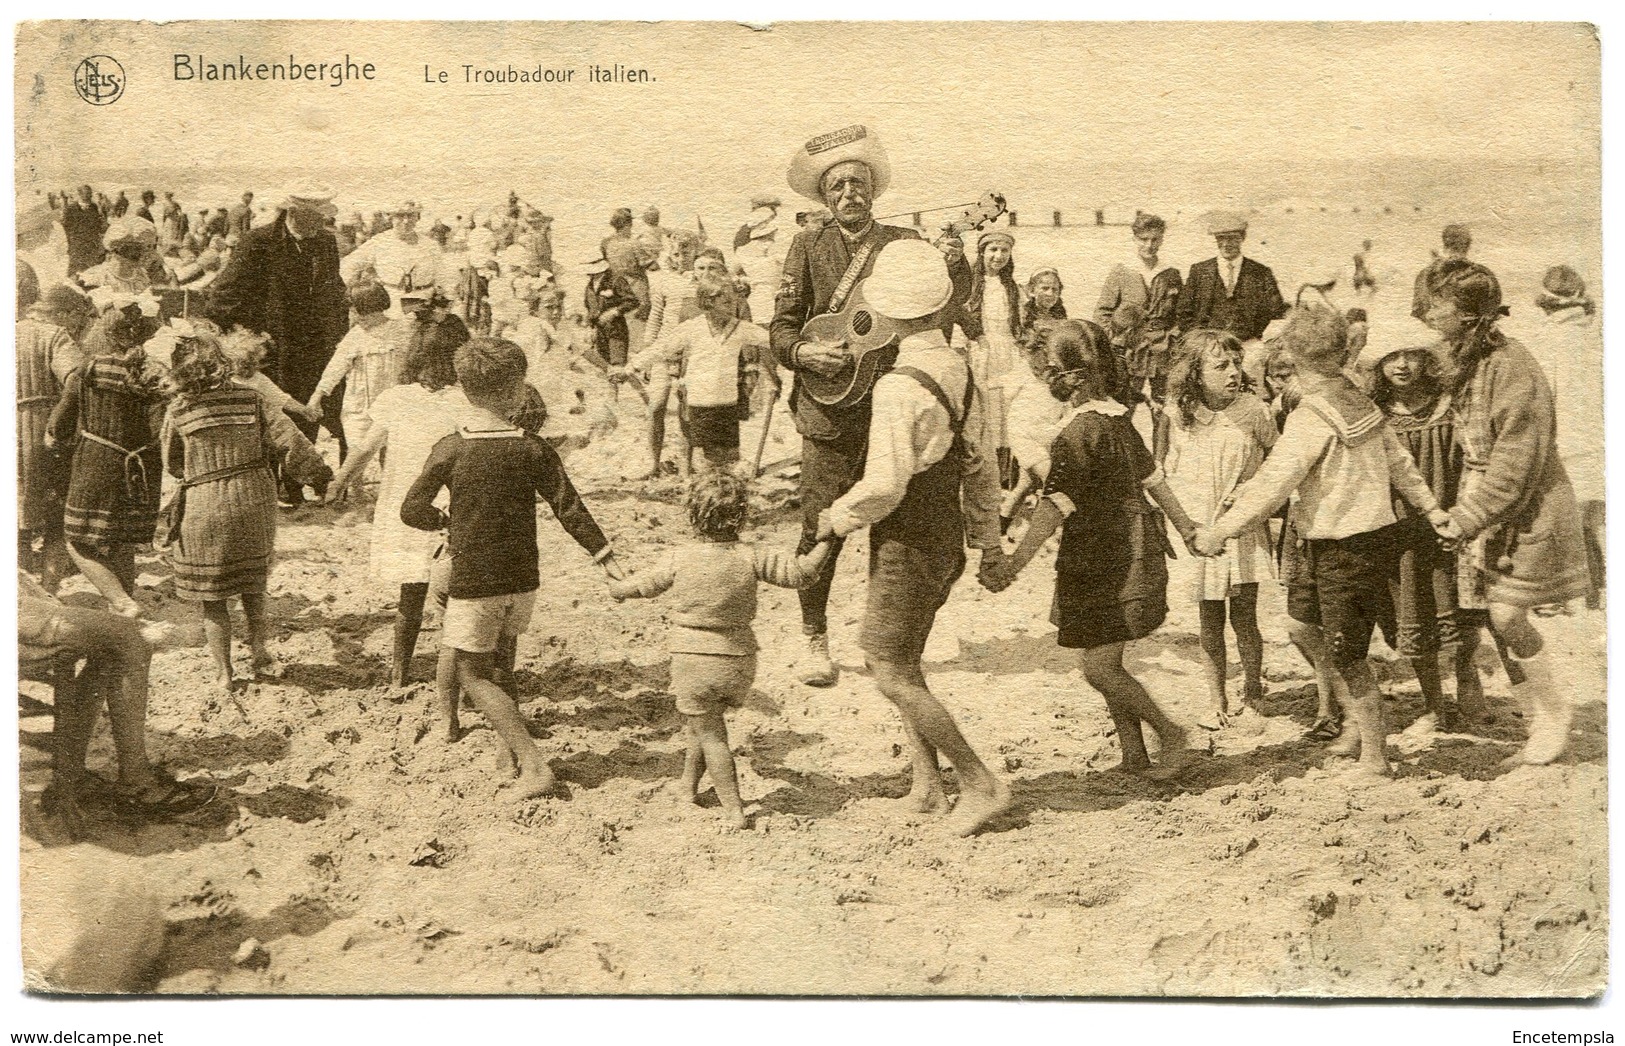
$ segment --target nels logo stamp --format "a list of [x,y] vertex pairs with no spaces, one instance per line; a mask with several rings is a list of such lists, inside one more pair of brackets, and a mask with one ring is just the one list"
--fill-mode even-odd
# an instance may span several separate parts
[[107,105],[117,101],[125,91],[126,75],[121,65],[116,59],[106,55],[93,55],[81,60],[74,73],[74,86],[79,96],[88,103],[94,105]]

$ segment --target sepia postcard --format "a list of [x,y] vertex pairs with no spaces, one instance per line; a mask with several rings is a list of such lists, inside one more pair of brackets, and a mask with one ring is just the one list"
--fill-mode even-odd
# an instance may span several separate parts
[[1610,984],[1602,333],[1601,47],[1596,27],[1575,23],[81,21],[15,25],[21,981],[14,993],[171,996],[665,996],[1597,1000]]

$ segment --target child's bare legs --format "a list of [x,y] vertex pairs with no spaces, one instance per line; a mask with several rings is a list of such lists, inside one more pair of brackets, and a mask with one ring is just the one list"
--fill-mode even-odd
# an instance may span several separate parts
[[268,631],[265,600],[267,596],[262,592],[245,592],[241,596],[247,625],[247,640],[250,647],[254,676],[275,679],[283,676],[284,668],[267,650]]
[[[1227,648],[1225,639],[1226,601],[1203,599],[1199,603],[1200,643],[1205,659],[1204,672],[1216,721],[1214,725],[1223,727],[1228,722],[1229,710],[1227,698]],[[1112,705],[1112,699],[1108,697],[1108,707]]]
[[1317,692],[1317,720],[1335,720],[1342,713],[1345,695],[1342,680],[1331,668],[1327,658],[1323,633],[1318,626],[1292,620],[1289,629],[1289,637],[1294,646],[1312,669],[1316,680]]
[[696,802],[699,794],[699,782],[707,766],[703,747],[698,731],[695,727],[694,720],[703,717],[685,716],[685,731],[688,744],[681,779],[681,795],[685,802]]
[[1080,663],[1086,679],[1103,697],[1117,730],[1123,754],[1119,769],[1138,772],[1151,766],[1144,744],[1141,722],[1149,723],[1158,736],[1160,745],[1159,762],[1172,765],[1177,763],[1188,744],[1186,731],[1171,719],[1123,665],[1124,642],[1117,642],[1080,651]]
[[1262,675],[1263,641],[1257,620],[1258,585],[1254,583],[1232,585],[1229,600],[1230,625],[1235,635],[1244,675],[1243,702],[1251,706],[1263,698]]
[[689,423],[684,410],[684,396],[680,393],[675,397],[678,422],[678,434],[676,440],[676,452],[680,477],[686,482],[691,477],[693,470],[693,445]]
[[140,608],[131,595],[134,587],[134,552],[131,546],[118,544],[102,549],[69,541],[67,548],[72,561],[105,599],[111,611],[125,617],[137,617]]
[[496,649],[493,655],[493,681],[506,689],[512,687],[514,670],[517,654],[517,636],[503,635],[498,640]]
[[926,783],[926,800],[932,808],[945,803],[934,757],[939,750],[957,770],[962,795],[951,822],[955,834],[970,835],[1009,805],[1009,788],[992,774],[964,738],[952,716],[928,690],[919,662],[899,663],[871,655],[866,659],[879,690],[898,709],[910,740],[910,751],[915,788]]
[[[700,750],[704,768],[709,773],[725,818],[740,829],[748,826],[738,788],[736,769],[729,744],[726,726],[722,709],[717,708],[702,715],[685,715],[685,728],[689,737],[691,757],[696,744]],[[688,761],[685,761],[685,785],[687,781]],[[697,772],[694,786],[697,791]]]
[[459,707],[461,693],[458,683],[458,673],[455,649],[442,646],[438,654],[436,674],[436,701],[437,709],[445,726],[445,740],[454,743],[461,738]]
[[215,664],[218,684],[230,690],[233,680],[231,653],[232,631],[229,602],[225,600],[209,600],[202,603],[205,644]]
[[555,785],[554,777],[530,735],[514,700],[491,680],[493,654],[456,650],[455,655],[458,684],[484,714],[521,770],[514,786],[522,797],[538,797],[551,791]]
[[648,412],[648,445],[651,463],[647,478],[659,478],[665,438],[667,407],[667,399],[669,395],[669,385],[663,387],[655,386],[650,389],[651,397]]
[[391,685],[398,688],[405,686],[410,673],[410,665],[421,629],[423,614],[429,586],[429,582],[413,582],[400,585],[396,619],[394,626],[391,672]]
[[[59,520],[54,524],[34,531],[18,530],[20,559],[25,569],[39,574],[42,587],[53,596],[58,590],[62,581],[76,569]],[[32,542],[37,535],[42,545],[37,557],[32,552]]]
[[1328,658],[1333,661],[1337,678],[1346,690],[1346,696],[1339,694],[1350,719],[1354,721],[1355,730],[1345,730],[1342,736],[1326,750],[1333,756],[1351,757],[1358,755],[1360,768],[1365,772],[1385,777],[1390,772],[1386,756],[1386,725],[1381,692],[1365,659],[1342,656],[1334,649],[1336,642],[1335,637],[1328,642]]

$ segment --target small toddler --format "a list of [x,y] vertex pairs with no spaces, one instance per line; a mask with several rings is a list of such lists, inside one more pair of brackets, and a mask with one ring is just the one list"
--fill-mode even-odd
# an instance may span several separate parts
[[699,473],[690,485],[687,515],[700,541],[673,551],[651,568],[609,585],[614,599],[649,598],[671,590],[671,686],[678,711],[683,714],[688,745],[682,780],[683,797],[697,802],[700,776],[708,769],[725,817],[736,827],[747,828],[724,716],[725,708],[740,706],[750,690],[756,674],[758,644],[751,625],[757,611],[757,581],[788,588],[799,588],[816,578],[829,551],[829,542],[821,542],[803,556],[743,544],[738,540],[748,513],[749,482],[737,472],[721,469]]

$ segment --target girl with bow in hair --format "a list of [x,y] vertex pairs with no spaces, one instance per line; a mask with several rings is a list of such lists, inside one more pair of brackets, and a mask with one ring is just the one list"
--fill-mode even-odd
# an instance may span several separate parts
[[1188,544],[1197,531],[1127,416],[1127,408],[1110,397],[1114,354],[1104,329],[1089,321],[1061,321],[1046,342],[1053,365],[1049,379],[1052,396],[1068,405],[1070,416],[1051,450],[1051,464],[1042,499],[1019,546],[988,585],[994,592],[1006,587],[1058,529],[1062,530],[1052,617],[1061,647],[1078,649],[1085,678],[1104,698],[1122,744],[1122,770],[1141,771],[1151,768],[1142,733],[1142,723],[1150,724],[1160,742],[1159,761],[1166,772],[1182,764],[1188,752],[1187,730],[1170,717],[1123,664],[1124,646],[1155,631],[1166,618],[1167,559],[1169,555],[1162,515],[1145,499],[1148,492]]
[[1441,336],[1453,368],[1452,395],[1456,418],[1455,437],[1465,455],[1458,500],[1448,511],[1466,568],[1482,576],[1491,626],[1517,697],[1527,710],[1529,742],[1512,760],[1533,764],[1552,763],[1566,747],[1573,707],[1553,681],[1543,637],[1529,620],[1529,609],[1585,596],[1588,586],[1586,559],[1574,494],[1558,452],[1553,394],[1538,363],[1520,343],[1507,337],[1496,325],[1507,312],[1495,274],[1485,266],[1462,259],[1449,259],[1430,274],[1425,322]]
[[259,392],[236,384],[216,327],[204,321],[173,320],[162,340],[171,345],[171,384],[175,392],[160,434],[164,468],[181,483],[169,512],[168,554],[173,568],[176,593],[183,599],[201,604],[206,644],[214,661],[219,685],[229,691],[234,686],[229,601],[234,595],[243,601],[254,676],[279,677],[283,671],[267,649],[266,591],[277,526],[277,488],[272,465],[280,455],[285,475],[325,490],[333,472],[281,411],[267,409]]
[[156,329],[156,300],[124,295],[106,305],[101,326],[104,351],[69,376],[49,421],[46,444],[71,456],[64,523],[70,557],[117,615],[134,618],[141,610],[134,598],[136,549],[151,544],[157,519],[162,478],[158,435],[167,402],[162,369],[147,358],[143,345]]

